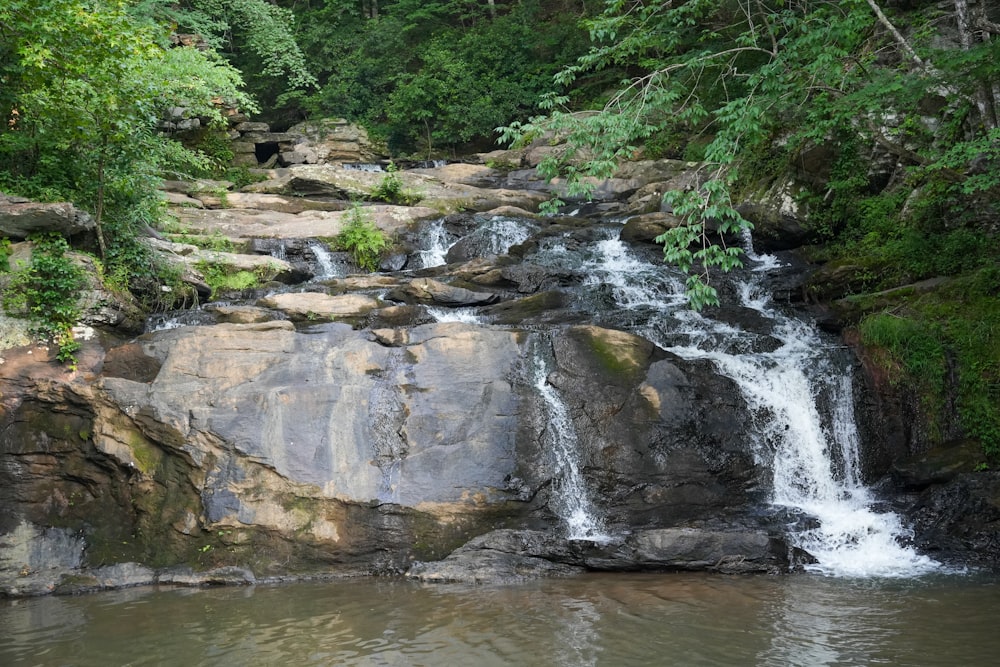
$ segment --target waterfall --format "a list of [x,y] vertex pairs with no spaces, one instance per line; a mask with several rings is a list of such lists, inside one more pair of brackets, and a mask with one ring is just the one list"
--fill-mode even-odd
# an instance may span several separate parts
[[[819,562],[806,568],[822,574],[841,576],[915,576],[935,570],[940,565],[905,545],[911,535],[895,513],[875,510],[876,501],[861,480],[858,434],[853,414],[852,359],[841,347],[823,338],[811,323],[787,315],[774,305],[764,284],[769,272],[782,267],[778,257],[754,252],[749,235],[744,239],[746,269],[729,278],[738,303],[727,303],[727,322],[687,309],[681,280],[664,267],[646,262],[619,240],[616,228],[608,227],[605,238],[590,245],[581,257],[558,245],[544,251],[547,265],[582,267],[584,289],[613,296],[611,321],[652,341],[683,358],[710,360],[719,373],[734,381],[748,407],[753,423],[748,437],[758,464],[774,471],[770,503],[802,519],[789,528],[789,540],[815,557]],[[752,331],[732,321],[732,312],[742,310]]]
[[485,246],[486,254],[498,255],[507,253],[513,245],[522,243],[528,239],[534,228],[522,220],[500,216],[494,216],[489,220],[488,224],[476,231],[482,233],[486,241]]
[[438,322],[457,322],[469,324],[483,324],[483,318],[476,313],[475,309],[470,307],[458,308],[449,308],[427,307],[427,313]]
[[341,165],[342,169],[349,171],[357,171],[373,173],[381,173],[385,171],[381,164],[373,163],[362,163],[344,163]]
[[[487,219],[478,219],[479,225],[460,240],[465,245],[477,256],[501,255],[507,253],[512,246],[523,242],[528,239],[535,227],[529,221],[499,216],[494,216]],[[428,268],[446,264],[446,254],[455,244],[444,227],[444,219],[438,219],[423,228],[420,237],[420,244],[423,248],[419,253],[422,268]]]
[[543,400],[547,419],[543,436],[546,449],[553,454],[557,468],[557,473],[553,480],[552,509],[566,523],[568,539],[607,543],[613,539],[607,535],[592,502],[580,469],[577,435],[565,405],[553,386],[548,383],[545,360],[537,353],[534,357],[534,385]]
[[419,251],[421,266],[425,268],[440,266],[446,264],[446,254],[452,243],[444,227],[444,218],[436,220],[429,225],[425,227],[421,235],[421,244],[426,248]]
[[611,228],[611,237],[598,241],[595,248],[596,254],[583,266],[586,276],[582,285],[586,287],[609,286],[618,306],[628,310],[644,307],[661,308],[667,301],[672,305],[680,305],[685,301],[681,282],[661,267],[653,265],[636,257],[620,239],[617,229]]
[[[772,503],[811,520],[810,528],[789,530],[791,540],[819,561],[806,569],[828,575],[858,577],[903,577],[928,573],[940,565],[903,544],[910,536],[897,515],[872,509],[875,500],[861,482],[849,360],[838,357],[836,348],[822,339],[811,324],[786,316],[772,306],[760,284],[759,273],[751,273],[751,278],[741,283],[738,290],[742,306],[758,312],[773,323],[772,335],[781,345],[771,352],[733,352],[746,346],[705,346],[715,332],[738,337],[742,332],[694,313],[683,314],[694,343],[667,348],[682,357],[710,359],[719,371],[737,384],[753,416],[755,453],[760,464],[770,464],[773,470]],[[830,406],[824,415],[820,403]]]
[[319,272],[313,279],[322,280],[340,277],[343,275],[338,269],[331,253],[326,247],[319,243],[310,243],[309,248],[314,254]]

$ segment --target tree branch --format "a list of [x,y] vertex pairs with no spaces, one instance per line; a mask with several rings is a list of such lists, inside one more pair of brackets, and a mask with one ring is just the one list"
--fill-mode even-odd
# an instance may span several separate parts
[[1000,24],[990,21],[984,16],[978,16],[974,23],[974,27],[984,31],[985,32],[992,34],[1000,35]]
[[888,30],[910,59],[915,63],[917,67],[923,69],[929,67],[918,55],[895,26],[894,26],[874,0],[867,0],[867,3],[873,11],[881,24]]

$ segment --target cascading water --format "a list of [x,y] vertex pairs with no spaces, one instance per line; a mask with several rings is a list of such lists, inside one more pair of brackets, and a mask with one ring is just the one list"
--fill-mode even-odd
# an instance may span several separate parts
[[[788,315],[775,306],[763,284],[769,274],[782,266],[776,256],[756,254],[746,238],[748,267],[731,279],[736,301],[727,312],[739,311],[751,326],[713,319],[687,307],[682,280],[657,261],[645,261],[619,240],[620,225],[605,225],[582,242],[570,232],[540,238],[530,261],[562,273],[580,275],[580,288],[575,294],[577,308],[593,313],[594,320],[629,330],[682,357],[712,361],[718,372],[736,382],[753,420],[749,435],[758,463],[773,470],[772,505],[802,518],[789,528],[791,541],[817,559],[811,571],[838,576],[915,576],[939,569],[939,564],[904,545],[909,535],[896,514],[874,510],[875,500],[862,483],[858,456],[859,438],[854,420],[850,356],[840,347],[823,338],[812,324]],[[536,353],[534,385],[545,407],[549,424],[545,434],[560,470],[554,491],[556,510],[574,539],[607,539],[580,473],[575,431],[557,391],[546,380],[546,362]],[[472,233],[486,250],[494,237],[502,239],[501,253],[517,242],[525,226],[494,218]]]
[[590,495],[580,469],[577,435],[565,405],[555,389],[547,380],[547,364],[542,355],[535,353],[534,358],[534,385],[543,400],[547,417],[546,428],[543,434],[547,450],[553,453],[558,471],[553,481],[552,505],[555,512],[566,523],[568,539],[606,543],[613,540],[605,531],[601,520],[590,499]]
[[313,278],[317,280],[324,280],[343,276],[344,272],[339,269],[334,261],[333,256],[327,248],[321,244],[317,243],[311,243],[309,247],[316,259],[317,266],[319,271]]
[[529,221],[503,216],[492,216],[464,238],[463,242],[475,247],[477,256],[499,255],[507,253],[512,246],[523,242],[528,239],[535,228]]
[[449,237],[444,227],[444,219],[438,219],[426,227],[422,233],[421,244],[425,249],[419,251],[420,265],[424,268],[440,266],[446,264],[446,255],[453,242]]
[[428,307],[426,312],[438,322],[457,322],[469,324],[483,324],[483,318],[477,314],[474,308],[450,308]]
[[[777,263],[773,257],[749,255],[756,268],[764,267],[766,271],[751,271],[749,279],[739,284],[740,302],[745,308],[756,311],[774,325],[770,335],[781,344],[772,351],[748,351],[755,347],[732,339],[748,335],[730,325],[716,322],[691,311],[676,311],[673,316],[684,323],[684,333],[691,339],[687,345],[665,344],[666,348],[684,358],[710,359],[722,374],[736,382],[753,415],[756,456],[761,463],[770,464],[773,470],[772,504],[810,518],[813,527],[790,531],[793,542],[816,558],[817,563],[806,568],[824,574],[843,576],[915,576],[939,568],[939,564],[901,544],[909,536],[896,514],[871,510],[874,500],[861,481],[849,362],[838,357],[836,348],[823,340],[812,325],[786,316],[772,306],[759,278]],[[830,407],[824,415],[819,408],[820,399]],[[646,334],[656,341],[657,331],[648,329]],[[722,337],[729,343],[721,346],[716,343]]]
[[610,237],[596,243],[596,255],[583,266],[586,276],[583,283],[585,287],[609,285],[619,308],[630,309],[645,307],[661,308],[665,305],[679,305],[685,302],[681,281],[658,266],[652,265],[634,256],[620,239],[618,229],[612,228],[608,230]]
[[[461,240],[480,256],[506,254],[512,246],[527,240],[534,228],[529,221],[499,216],[493,216],[481,221],[480,225]],[[422,269],[445,265],[447,253],[456,242],[448,233],[444,226],[444,219],[439,219],[425,227],[421,235],[420,244],[422,249],[418,252]]]
[[350,171],[357,171],[373,173],[381,173],[385,171],[381,165],[376,163],[344,163],[340,166],[345,170]]

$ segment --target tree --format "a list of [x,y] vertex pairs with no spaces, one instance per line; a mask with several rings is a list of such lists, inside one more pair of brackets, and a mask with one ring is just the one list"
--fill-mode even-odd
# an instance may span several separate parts
[[298,16],[296,35],[319,81],[317,89],[303,89],[280,95],[274,117],[342,116],[366,125],[372,134],[388,140],[392,151],[442,151],[494,141],[494,127],[515,118],[524,118],[537,112],[536,102],[560,67],[574,60],[585,48],[585,35],[576,23],[584,3],[527,1],[487,3],[482,0],[382,0],[377,18],[362,10],[369,5],[353,0],[284,0]]
[[222,124],[222,109],[230,105],[253,109],[253,102],[240,90],[241,75],[212,52],[188,47],[163,48],[169,30],[133,13],[126,0],[7,0],[0,9],[0,37],[8,56],[0,65],[4,122],[0,130],[0,187],[42,199],[68,199],[95,213],[99,253],[111,266],[132,277],[149,263],[134,239],[141,226],[154,222],[160,208],[156,187],[164,169],[204,165],[204,157],[186,150],[156,130],[167,107],[182,107],[191,115]]
[[282,81],[282,85],[289,89],[313,87],[316,82],[295,36],[295,17],[291,10],[264,0],[140,0],[134,13],[146,16],[160,23],[167,21],[176,24],[176,30],[194,32],[219,53],[227,54],[234,65],[238,64],[244,74]]
[[[730,268],[738,263],[735,250],[721,246],[708,230],[710,220],[731,231],[747,225],[732,206],[732,187],[753,159],[780,143],[787,155],[813,143],[841,140],[874,142],[896,155],[904,166],[919,168],[919,178],[945,180],[952,195],[974,193],[997,187],[997,173],[978,175],[968,168],[973,160],[996,160],[999,139],[986,105],[973,103],[1000,73],[1000,57],[996,41],[980,41],[960,51],[934,52],[927,30],[912,32],[923,39],[906,39],[874,0],[776,2],[771,0],[646,3],[607,0],[603,14],[585,22],[594,44],[589,52],[555,78],[558,85],[578,85],[590,78],[617,74],[622,83],[595,114],[571,113],[567,96],[549,95],[545,101],[550,113],[525,125],[515,123],[500,129],[508,141],[554,131],[566,138],[570,150],[540,166],[548,176],[567,175],[571,185],[583,189],[583,175],[607,176],[643,142],[660,135],[705,136],[704,168],[709,175],[701,191],[667,194],[667,200],[686,225],[663,236],[666,258],[692,274],[687,284],[694,308],[719,302],[711,285],[709,267]],[[926,123],[926,99],[937,90],[947,98],[936,123]]]

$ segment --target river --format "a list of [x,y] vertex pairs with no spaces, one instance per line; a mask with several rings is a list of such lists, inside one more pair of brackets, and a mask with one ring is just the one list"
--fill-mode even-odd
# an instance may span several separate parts
[[851,579],[811,575],[733,577],[682,573],[598,575],[494,587],[423,585],[404,580],[370,579],[241,588],[177,589],[137,588],[77,597],[50,597],[0,602],[0,665],[210,665],[491,666],[802,665],[991,665],[1000,653],[1000,580],[982,575],[935,575],[914,579]]

